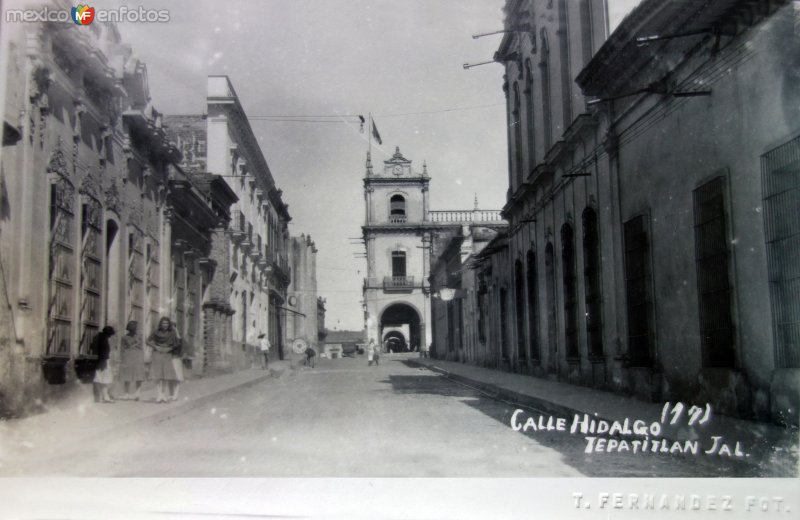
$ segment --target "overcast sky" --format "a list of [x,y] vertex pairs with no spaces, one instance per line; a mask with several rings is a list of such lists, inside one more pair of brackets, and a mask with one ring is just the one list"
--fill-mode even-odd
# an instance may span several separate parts
[[[502,66],[496,63],[464,70],[461,64],[490,61],[501,39],[499,35],[473,40],[470,35],[502,29],[502,0],[268,0],[264,1],[148,0],[143,7],[170,10],[171,22],[163,24],[120,24],[121,34],[147,66],[154,107],[167,114],[203,113],[206,75],[228,74],[248,116],[283,115],[329,116],[373,113],[384,146],[373,146],[373,161],[378,164],[392,154],[396,145],[418,170],[426,159],[431,180],[431,210],[471,208],[476,192],[481,209],[501,209],[507,188],[507,165]],[[354,257],[364,249],[348,240],[360,236],[364,217],[363,180],[367,137],[347,116],[345,122],[307,123],[253,120],[251,124],[293,218],[290,227],[291,235],[311,234],[318,247],[319,295],[327,299],[326,325],[330,329],[361,329],[364,321],[359,301],[366,263]],[[610,0],[610,16],[613,27],[639,0]],[[99,1],[90,4],[100,9],[113,2]]]

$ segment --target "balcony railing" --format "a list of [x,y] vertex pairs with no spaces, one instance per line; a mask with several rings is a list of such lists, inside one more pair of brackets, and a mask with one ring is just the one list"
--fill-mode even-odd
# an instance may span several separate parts
[[390,290],[393,289],[409,289],[414,287],[414,276],[388,276],[384,278],[384,289]]
[[451,223],[491,222],[502,222],[501,210],[453,210],[451,211],[429,211],[428,214],[430,222]]
[[389,217],[389,223],[396,224],[402,224],[407,222],[407,218],[405,215],[401,216],[397,215],[394,215]]

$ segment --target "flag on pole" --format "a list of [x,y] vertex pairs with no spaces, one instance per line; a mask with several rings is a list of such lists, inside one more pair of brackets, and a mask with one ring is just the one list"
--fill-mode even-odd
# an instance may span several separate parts
[[374,122],[375,121],[371,119],[372,127],[372,135],[378,143],[379,145],[382,144],[382,140],[379,133],[377,128]]

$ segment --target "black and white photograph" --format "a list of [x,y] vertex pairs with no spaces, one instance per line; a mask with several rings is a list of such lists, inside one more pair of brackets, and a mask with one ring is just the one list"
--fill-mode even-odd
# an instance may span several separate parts
[[798,510],[800,403],[800,0],[105,0],[3,0],[0,4],[0,484],[0,519],[57,518],[575,518],[792,517]]

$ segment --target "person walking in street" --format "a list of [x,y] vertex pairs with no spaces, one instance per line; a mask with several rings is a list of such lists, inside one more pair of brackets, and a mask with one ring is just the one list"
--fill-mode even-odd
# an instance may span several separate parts
[[381,353],[381,347],[380,345],[376,343],[375,345],[374,354],[374,361],[376,365],[379,365],[379,361]]
[[[131,399],[138,401],[142,383],[145,378],[145,373],[144,354],[140,339],[137,333],[138,325],[138,321],[129,321],[126,327],[127,333],[122,337],[120,342],[121,358],[119,379],[124,385],[125,395],[121,398],[126,400]],[[131,396],[130,389],[131,383],[135,384],[135,392]]]
[[172,361],[172,353],[175,348],[178,341],[177,334],[172,325],[170,319],[166,317],[162,317],[157,328],[155,329],[147,340],[147,344],[153,348],[151,366],[151,378],[156,381],[157,393],[156,403],[164,403],[168,401],[168,388],[169,382],[177,380],[177,378]]
[[115,330],[111,326],[106,326],[102,330],[94,339],[94,347],[98,362],[93,381],[93,389],[95,402],[112,403],[114,402],[109,393],[110,386],[113,382],[113,367],[111,366],[110,357],[111,350],[109,338],[115,334]]
[[271,346],[269,341],[267,335],[262,333],[258,336],[259,342],[259,346],[262,356],[263,356],[262,367],[263,370],[269,370],[269,357],[268,357]]
[[176,336],[176,343],[171,353],[172,355],[172,363],[176,376],[176,380],[168,382],[169,390],[169,400],[177,401],[180,385],[184,380],[183,359],[184,353],[184,343],[180,334],[178,331],[177,323],[173,321],[171,323]]
[[368,367],[372,365],[374,361],[375,351],[375,340],[371,338],[367,347],[368,365]]
[[305,352],[306,358],[306,365],[310,366],[313,370],[314,366],[314,363],[316,355],[316,353],[314,349],[310,345],[306,348]]

